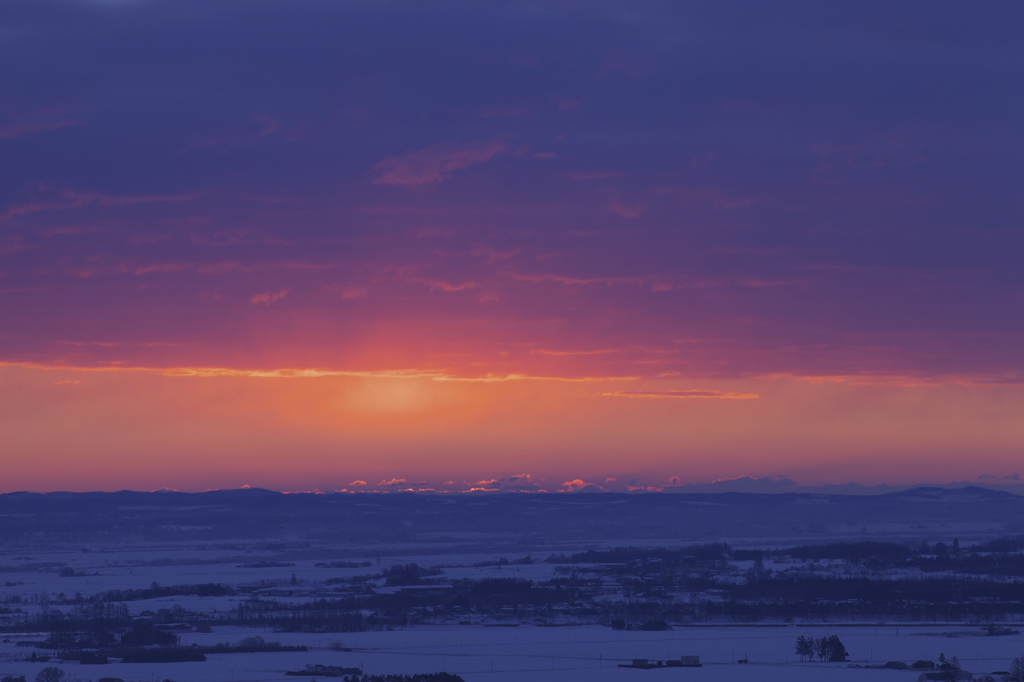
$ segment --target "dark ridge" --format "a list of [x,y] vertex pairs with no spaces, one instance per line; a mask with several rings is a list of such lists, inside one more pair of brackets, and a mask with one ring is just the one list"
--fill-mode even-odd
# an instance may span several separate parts
[[1018,499],[1022,497],[1008,491],[995,490],[978,486],[964,486],[951,488],[929,487],[919,487],[897,492],[883,494],[884,497],[907,499],[924,499],[948,501],[965,500],[978,500],[989,499],[993,500]]
[[391,542],[442,540],[450,534],[474,533],[523,539],[538,538],[596,542],[609,539],[678,539],[702,543],[719,538],[763,538],[869,539],[896,523],[905,529],[901,536],[940,540],[943,524],[964,528],[959,538],[981,540],[1024,533],[1024,496],[968,486],[960,489],[923,488],[872,496],[811,493],[701,493],[643,494],[607,493],[596,495],[544,494],[502,494],[483,496],[460,494],[347,494],[282,493],[261,489],[220,490],[197,493],[167,492],[13,493],[0,496],[0,541],[20,545],[52,541],[78,543],[147,539],[210,541],[226,539]]

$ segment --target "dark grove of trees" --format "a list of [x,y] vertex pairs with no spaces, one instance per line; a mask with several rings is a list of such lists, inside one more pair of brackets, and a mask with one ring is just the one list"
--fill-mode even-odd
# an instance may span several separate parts
[[844,645],[836,635],[818,638],[801,636],[796,639],[795,652],[803,660],[812,661],[816,656],[819,661],[838,662],[846,662],[849,655]]
[[[450,580],[438,570],[407,562],[376,573],[328,580],[317,597],[296,600],[288,584],[227,586],[215,583],[113,590],[88,597],[60,595],[36,609],[0,614],[0,630],[49,632],[46,646],[63,651],[175,646],[178,638],[164,625],[189,622],[193,627],[236,625],[305,632],[349,632],[407,627],[430,622],[478,622],[485,620],[547,624],[555,622],[601,623],[622,629],[663,629],[675,624],[721,622],[952,621],[991,623],[1024,616],[1024,539],[1008,538],[965,549],[957,543],[840,542],[766,550],[739,550],[720,542],[677,548],[627,548],[597,549],[545,559],[557,564],[550,580],[529,580],[510,577]],[[150,614],[148,620],[132,619],[125,601],[182,595],[213,597],[227,594],[250,594],[230,610],[217,613],[193,613],[178,606]],[[990,627],[990,635],[1007,634]]]

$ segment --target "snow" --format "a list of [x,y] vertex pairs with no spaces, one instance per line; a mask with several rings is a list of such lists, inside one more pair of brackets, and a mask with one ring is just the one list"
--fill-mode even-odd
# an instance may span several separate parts
[[[290,679],[284,673],[313,663],[362,668],[369,674],[449,671],[461,675],[468,682],[511,682],[525,679],[538,682],[576,680],[617,682],[680,679],[708,682],[754,680],[887,681],[916,680],[918,672],[851,667],[847,664],[798,662],[793,650],[795,637],[838,635],[850,652],[855,665],[879,665],[892,659],[912,663],[918,659],[935,660],[939,654],[958,656],[964,668],[977,674],[1005,668],[1024,648],[1021,635],[994,637],[951,637],[947,633],[963,630],[963,626],[944,628],[933,625],[889,627],[818,626],[690,627],[664,632],[615,631],[599,626],[565,627],[429,627],[383,632],[319,634],[282,633],[246,628],[220,628],[211,633],[186,633],[185,643],[236,642],[246,636],[261,635],[268,641],[310,646],[309,652],[210,655],[206,663],[80,665],[74,662],[59,664],[75,680],[95,680],[106,675],[131,680],[173,679],[177,682],[258,682]],[[25,656],[28,650],[13,643],[0,645],[0,675],[22,674],[31,680],[42,667],[56,663],[3,662],[5,655]],[[635,658],[662,660],[697,654],[705,667],[643,670],[616,667]],[[733,662],[741,657],[749,657],[749,665]],[[332,650],[335,642],[351,651]]]

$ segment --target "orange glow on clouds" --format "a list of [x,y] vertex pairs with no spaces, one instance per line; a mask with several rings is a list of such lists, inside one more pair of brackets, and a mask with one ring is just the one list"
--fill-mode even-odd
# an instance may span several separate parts
[[[983,473],[1013,470],[1024,438],[1024,426],[1018,418],[1024,403],[1024,386],[913,386],[811,381],[782,377],[691,382],[681,379],[579,382],[508,377],[501,381],[460,381],[431,372],[353,373],[304,371],[248,372],[187,369],[55,369],[5,364],[0,367],[0,427],[5,435],[5,489],[92,489],[172,487],[185,490],[250,485],[293,490],[504,489],[578,490],[591,483],[608,491],[661,487],[676,477],[685,484],[722,477],[787,475],[805,483],[841,480],[914,482],[925,469],[938,479],[973,478]],[[967,460],[963,452],[986,453]]]

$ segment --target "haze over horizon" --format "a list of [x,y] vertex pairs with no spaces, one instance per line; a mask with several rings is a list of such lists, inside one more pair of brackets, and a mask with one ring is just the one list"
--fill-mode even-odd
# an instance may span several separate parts
[[985,489],[997,493],[1004,492],[1019,496],[1024,495],[1024,483],[1017,474],[1002,476],[980,476],[977,480],[964,481],[866,485],[854,482],[813,485],[803,485],[784,477],[744,477],[696,483],[682,483],[673,479],[663,485],[646,485],[645,481],[608,478],[591,482],[576,479],[560,482],[523,475],[477,481],[459,481],[451,480],[440,482],[392,479],[375,483],[357,480],[340,489],[319,488],[308,490],[294,490],[245,485],[234,488],[182,489],[163,487],[150,490],[124,488],[55,490],[16,490],[0,492],[0,495],[23,493],[45,494],[58,493],[184,493],[189,494],[248,490],[287,494],[374,494],[419,493],[450,495],[483,494],[573,494],[577,493],[690,494],[745,493],[755,495],[793,493],[852,495],[872,495],[923,490],[940,490]]
[[375,2],[294,0],[215,4],[192,0],[10,0],[0,7],[0,60],[0,80],[0,491],[263,487],[276,490],[661,488],[749,477],[777,487],[955,481],[1014,486],[1024,444],[1024,134],[1024,4],[1000,1],[972,7],[934,2],[783,3],[640,1]]

